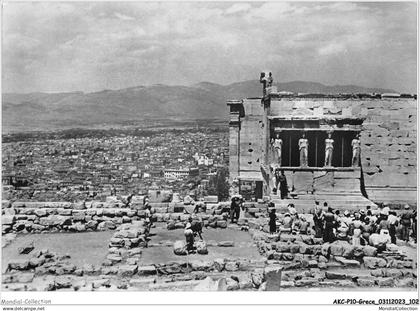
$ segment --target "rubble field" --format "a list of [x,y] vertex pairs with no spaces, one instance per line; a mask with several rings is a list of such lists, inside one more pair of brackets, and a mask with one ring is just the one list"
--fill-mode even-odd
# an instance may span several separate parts
[[[153,225],[148,221],[141,198],[134,198],[128,207],[117,201],[104,204],[54,206],[40,203],[34,208],[33,203],[5,204],[2,217],[8,223],[2,223],[3,261],[2,290],[69,291],[123,290],[142,291],[176,291],[193,290],[197,291],[232,290],[268,291],[289,290],[361,290],[366,289],[401,290],[417,290],[417,268],[416,245],[403,243],[391,244],[382,252],[371,246],[355,246],[346,241],[327,243],[311,235],[286,233],[281,230],[276,234],[268,234],[267,218],[264,205],[250,206],[247,212],[233,225],[228,219],[228,203],[219,203],[200,211],[195,215],[185,214],[183,203],[155,203],[155,212],[151,218]],[[190,217],[203,223],[203,242],[196,238],[196,254],[187,254],[183,230]]]

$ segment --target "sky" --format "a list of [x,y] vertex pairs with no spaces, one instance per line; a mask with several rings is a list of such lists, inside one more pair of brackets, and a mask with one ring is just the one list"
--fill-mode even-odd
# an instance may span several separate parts
[[416,2],[376,2],[372,3],[350,2],[121,2],[18,2],[3,4],[2,39],[2,92],[59,92],[82,91],[87,92],[154,84],[189,85],[204,81],[223,84],[259,78],[259,72],[270,70],[273,74],[274,81],[285,82],[298,80],[318,82],[330,85],[353,84],[368,87],[390,88],[400,92],[415,93],[417,88],[417,49]]

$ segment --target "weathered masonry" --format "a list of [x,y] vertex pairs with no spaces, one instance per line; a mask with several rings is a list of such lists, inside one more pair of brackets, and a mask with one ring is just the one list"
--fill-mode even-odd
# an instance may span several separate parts
[[[285,172],[292,196],[296,198],[319,197],[343,195],[366,197],[375,202],[416,202],[417,181],[416,126],[417,118],[416,97],[393,94],[371,95],[366,94],[350,95],[293,94],[285,92],[277,92],[276,88],[269,86],[264,89],[264,97],[259,97],[227,101],[230,108],[230,181],[239,185],[239,190],[243,195],[257,199],[273,194],[271,181],[274,167],[278,167]],[[306,165],[301,165],[300,160],[299,140],[304,134],[308,144]],[[330,165],[325,164],[325,141],[329,135],[334,144]],[[360,140],[360,157],[355,165],[352,156],[352,143],[355,138]],[[281,159],[277,158],[272,143],[275,138],[281,140]]]

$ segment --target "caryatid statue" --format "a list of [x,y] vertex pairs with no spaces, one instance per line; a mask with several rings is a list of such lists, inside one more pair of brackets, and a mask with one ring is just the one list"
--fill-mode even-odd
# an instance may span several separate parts
[[332,159],[334,146],[334,140],[331,138],[332,134],[333,133],[329,132],[328,135],[327,139],[325,139],[325,161],[324,165],[328,167],[332,166]]
[[276,133],[276,137],[271,139],[271,145],[273,149],[274,153],[274,157],[277,163],[281,166],[282,160],[282,149],[283,141],[280,137],[280,133]]
[[306,138],[305,132],[303,132],[301,137],[298,142],[300,155],[300,166],[304,167],[307,166],[308,166],[308,141]]
[[352,146],[352,166],[354,167],[358,167],[360,162],[361,144],[360,139],[360,135],[358,134],[357,133],[354,139],[353,139],[351,144]]

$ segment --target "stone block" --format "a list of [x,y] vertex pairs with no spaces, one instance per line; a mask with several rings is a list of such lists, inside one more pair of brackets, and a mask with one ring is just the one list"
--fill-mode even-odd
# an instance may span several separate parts
[[2,215],[1,220],[2,225],[13,225],[15,221],[15,216],[13,215]]
[[26,270],[30,268],[29,260],[27,259],[15,259],[8,262],[8,270]]
[[39,217],[42,217],[47,215],[47,213],[46,209],[36,209],[34,212],[35,215]]
[[217,243],[217,246],[220,247],[232,247],[234,246],[234,242],[232,241],[221,241]]
[[134,275],[137,271],[137,265],[120,265],[118,269],[118,275],[122,277],[130,277]]
[[138,266],[138,274],[141,275],[154,275],[158,272],[157,271],[155,267],[156,266],[151,265],[147,266]]
[[366,267],[372,269],[379,267],[379,268],[384,267],[386,266],[386,262],[384,259],[375,257],[370,257],[366,256],[363,258],[363,262],[365,266]]
[[371,287],[375,286],[375,280],[371,278],[365,277],[363,278],[358,278],[357,281],[357,285],[363,287]]
[[224,269],[227,271],[234,272],[232,271],[237,271],[239,270],[239,266],[237,262],[235,261],[229,261],[225,262],[225,266]]
[[303,279],[295,281],[294,283],[296,287],[315,287],[319,285],[319,284],[318,280],[309,278],[305,279]]
[[377,281],[379,286],[382,287],[390,287],[394,285],[394,278],[390,277],[386,278],[379,278]]
[[102,278],[100,279],[94,280],[91,282],[92,288],[97,289],[95,288],[105,287],[109,287],[110,285],[110,279],[106,278]]
[[336,241],[331,244],[330,249],[331,255],[336,256],[341,256],[347,258],[349,258],[353,257],[354,246],[353,246],[347,242],[343,241]]
[[54,284],[56,289],[66,288],[70,288],[72,286],[73,278],[69,276],[57,276],[54,280]]
[[325,274],[326,278],[329,279],[346,279],[347,275],[345,273],[339,272],[326,271]]
[[205,261],[193,260],[195,261],[191,261],[190,263],[193,271],[208,271],[212,269],[213,263],[214,262],[209,261]]
[[271,266],[273,267],[266,267],[264,270],[264,277],[266,284],[266,290],[269,291],[279,291],[280,289],[282,271],[282,267],[277,267]]
[[187,249],[185,241],[179,240],[175,242],[173,246],[173,250],[176,255],[187,255]]

